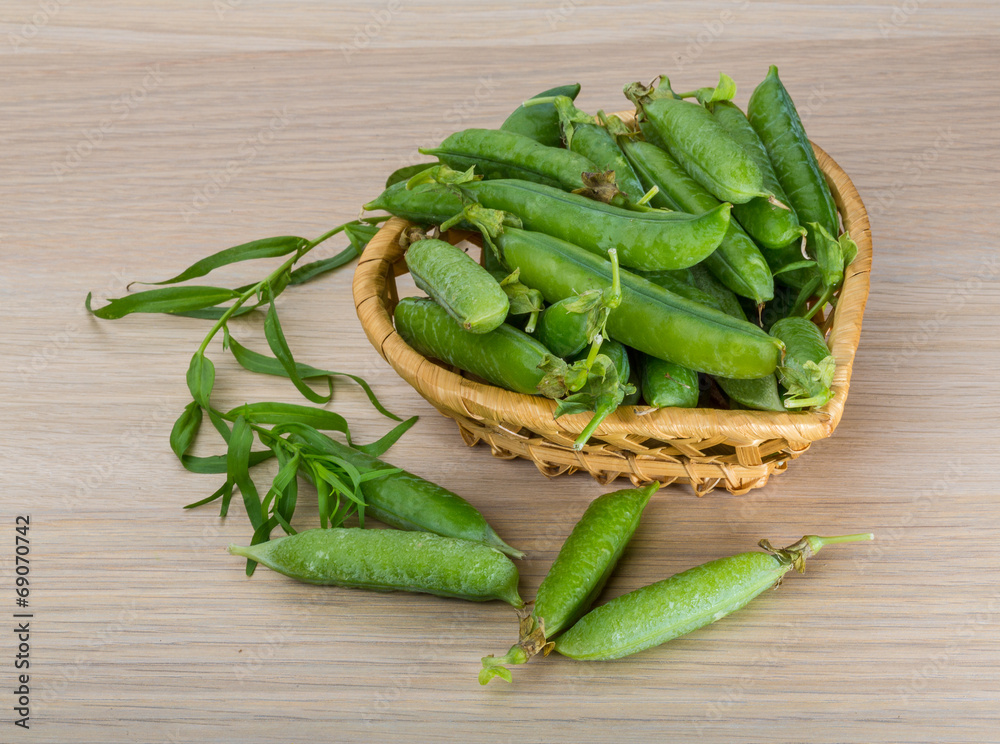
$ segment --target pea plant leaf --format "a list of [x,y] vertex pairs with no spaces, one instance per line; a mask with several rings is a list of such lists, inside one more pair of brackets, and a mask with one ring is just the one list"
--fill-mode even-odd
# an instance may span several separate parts
[[86,309],[99,319],[118,319],[133,313],[175,313],[195,311],[215,306],[221,303],[239,297],[238,293],[231,289],[206,286],[186,286],[165,288],[134,293],[121,298],[110,299],[109,304],[95,310],[92,306],[92,293],[88,293],[85,303]]
[[241,417],[257,425],[272,425],[296,423],[305,424],[319,430],[339,431],[351,442],[349,427],[346,419],[334,412],[312,407],[278,402],[259,402],[236,407],[223,416],[228,420],[236,420]]
[[359,256],[370,241],[379,230],[379,226],[361,223],[348,225],[345,230],[350,242],[349,246],[333,257],[305,264],[291,272],[289,285],[300,285],[313,280],[349,263]]
[[[229,338],[229,347],[234,357],[240,365],[249,371],[288,378],[289,374],[284,365],[277,359],[246,348],[234,339]],[[397,421],[401,420],[398,416],[388,411],[377,398],[368,383],[362,378],[352,374],[328,370],[319,369],[303,363],[296,363],[295,367],[300,379],[305,380],[327,378],[332,394],[333,386],[332,377],[337,376],[348,377],[361,387],[374,407],[385,416]]]
[[279,236],[249,242],[220,251],[196,262],[179,274],[169,279],[157,282],[140,282],[140,284],[147,284],[156,286],[180,283],[204,276],[217,268],[234,263],[248,260],[278,257],[290,254],[308,243],[304,238],[293,236]]
[[306,384],[299,373],[298,368],[282,331],[273,297],[265,321],[265,336],[272,351],[292,382],[302,395],[312,402],[322,404],[329,402],[332,398],[332,380],[330,384],[330,393],[324,396],[317,393]]
[[202,408],[196,401],[192,401],[186,407],[174,424],[172,428],[169,440],[170,445],[177,458],[181,459],[195,440],[202,421]]
[[211,360],[206,357],[202,351],[198,351],[193,356],[187,372],[187,384],[195,402],[204,409],[211,409],[209,402],[215,379],[215,368]]
[[249,460],[253,439],[253,432],[247,420],[242,416],[238,416],[235,421],[227,455],[227,479],[233,481],[242,494],[247,514],[250,521],[255,530],[264,522],[260,497],[249,473]]

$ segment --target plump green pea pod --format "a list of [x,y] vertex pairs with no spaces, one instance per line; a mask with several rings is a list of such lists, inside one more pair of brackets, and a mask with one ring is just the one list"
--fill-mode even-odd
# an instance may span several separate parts
[[[765,258],[752,240],[734,220],[730,220],[727,230],[717,249],[704,260],[704,264],[728,287],[736,293],[749,298],[759,305],[773,298],[773,280]],[[647,187],[654,186],[682,209],[689,212],[700,213],[717,207],[721,203],[689,175],[670,154],[650,143],[620,135],[619,142],[628,159],[633,163]]]
[[484,656],[479,681],[485,685],[496,675],[511,681],[510,673],[502,664],[523,664],[539,652],[548,653],[551,641],[587,611],[602,591],[638,526],[642,514],[659,483],[653,482],[641,488],[620,490],[600,496],[590,504],[563,545],[547,575],[539,587],[532,614],[522,620],[520,639],[503,657]]
[[693,285],[688,277],[691,269],[672,271],[646,272],[633,272],[670,292],[703,305],[725,311],[717,302],[715,298]]
[[556,356],[566,359],[580,352],[599,329],[599,312],[602,304],[603,290],[590,290],[580,295],[563,299],[548,306],[540,315],[534,336]]
[[387,178],[385,186],[387,188],[397,183],[409,181],[414,176],[434,166],[439,164],[438,161],[423,163],[400,167]]
[[476,508],[460,496],[443,487],[404,470],[399,470],[379,459],[320,434],[304,430],[290,435],[291,440],[308,444],[314,449],[350,463],[363,475],[392,468],[393,472],[381,477],[373,477],[360,484],[365,506],[365,514],[393,527],[404,530],[430,532],[441,536],[482,543],[516,558],[523,558],[524,554],[503,541]]
[[653,91],[637,83],[626,87],[625,93],[636,105],[641,117],[647,119],[670,153],[696,181],[718,199],[735,204],[744,203],[755,197],[770,198],[774,196],[765,190],[762,173],[756,163],[742,147],[702,105],[676,98],[669,92]]
[[646,403],[655,408],[677,407],[682,408],[693,408],[697,406],[700,392],[697,372],[677,364],[648,356],[643,360],[641,378],[642,396]]
[[[513,132],[527,136],[547,146],[558,147],[562,145],[562,134],[557,110],[552,103],[527,106],[522,105],[513,111],[501,125],[500,129]],[[557,87],[544,91],[533,97],[533,99],[563,96],[575,100],[580,91],[580,84],[571,84]]]
[[785,354],[779,367],[781,382],[786,390],[785,406],[789,408],[800,408],[824,405],[834,396],[831,387],[835,370],[835,361],[819,329],[813,322],[802,317],[789,317],[780,320],[772,325],[769,332],[785,344]]
[[555,641],[555,650],[567,657],[583,660],[607,660],[621,658],[656,646],[714,622],[741,608],[767,589],[774,586],[793,566],[802,572],[805,559],[829,544],[874,539],[869,533],[834,537],[807,536],[785,549],[775,550],[763,539],[760,544],[768,553],[749,552],[709,562],[621,596],[591,611]]
[[437,148],[421,148],[421,153],[435,156],[453,169],[464,171],[472,167],[487,179],[521,179],[568,190],[585,188],[582,173],[598,171],[597,166],[584,156],[569,150],[546,146],[526,136],[503,130],[481,129],[467,129],[450,135]]
[[764,144],[779,181],[800,222],[807,228],[806,243],[807,253],[816,260],[826,285],[832,287],[839,285],[843,277],[843,258],[836,243],[824,239],[816,230],[809,228],[809,223],[817,223],[832,236],[839,235],[836,205],[791,97],[779,79],[777,67],[772,65],[766,78],[755,89],[748,104],[747,117]]
[[[775,372],[781,345],[755,326],[674,294],[630,272],[621,271],[621,303],[608,314],[607,329],[610,336],[644,353],[700,371],[736,378],[762,377]],[[511,268],[519,268],[521,281],[540,290],[547,301],[552,302],[589,290],[607,287],[613,275],[610,262],[565,241],[544,234],[508,227],[496,240],[504,261]]]
[[636,203],[643,197],[645,190],[631,166],[624,156],[614,138],[604,127],[596,123],[594,118],[574,106],[571,98],[563,96],[551,99],[558,113],[564,141],[567,148],[584,156],[594,163],[601,172],[613,171],[615,179],[614,184],[625,196],[626,202]]
[[307,583],[382,591],[410,591],[475,601],[501,600],[517,607],[524,606],[517,589],[519,577],[515,565],[499,551],[478,543],[426,533],[352,528],[333,528],[308,530],[248,547],[229,545],[230,553],[248,558],[287,576]]
[[566,364],[555,358],[539,341],[506,323],[486,334],[472,334],[466,331],[432,300],[408,297],[398,303],[394,315],[397,330],[405,342],[423,355],[438,359],[472,373],[491,383],[512,391],[527,394],[539,394],[552,398],[562,398],[567,392],[562,375]]
[[806,231],[801,225],[773,169],[766,148],[742,111],[730,101],[718,101],[710,104],[709,108],[716,119],[746,151],[757,164],[761,171],[765,190],[774,194],[774,201],[761,197],[756,197],[745,203],[734,206],[733,215],[750,236],[760,245],[768,249],[779,249],[802,237]]
[[497,281],[471,257],[462,250],[445,241],[431,238],[417,241],[411,244],[405,253],[405,260],[416,285],[426,292],[469,332],[478,334],[492,331],[505,321],[509,308],[508,297]]
[[[395,216],[423,225],[438,225],[454,217],[462,212],[464,206],[461,195],[456,190],[440,184],[424,184],[411,189],[406,189],[406,182],[399,182],[387,188],[375,199],[365,204],[363,208],[368,211],[386,211]],[[456,226],[466,229],[475,229],[470,223],[461,222]]]
[[653,210],[646,212],[628,210],[534,183],[512,180],[498,180],[466,183],[462,187],[483,206],[512,213],[520,219],[525,229],[541,232],[576,244],[604,257],[611,248],[616,249],[622,266],[646,270],[679,269],[696,264],[711,254],[723,239],[728,227],[730,205],[724,204],[699,215]]
[[[729,398],[744,407],[756,410],[785,411],[778,388],[776,375],[772,374],[760,378],[752,379],[732,379],[721,376],[713,376],[716,381]],[[736,318],[746,320],[746,315],[735,294],[723,285],[701,264],[683,272],[695,291],[704,297],[704,303]]]

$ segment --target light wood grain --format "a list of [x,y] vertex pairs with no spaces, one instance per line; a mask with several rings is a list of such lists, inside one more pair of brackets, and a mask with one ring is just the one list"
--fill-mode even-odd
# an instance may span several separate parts
[[[10,691],[1,696],[3,741],[88,742],[454,741],[995,742],[1000,696],[998,505],[994,480],[1000,448],[996,315],[1000,302],[996,207],[998,9],[991,2],[705,3],[367,3],[346,7],[324,2],[64,0],[46,19],[42,1],[6,0],[0,10],[0,153],[0,296],[4,309],[0,400],[4,421],[0,526],[0,618],[13,612],[13,517],[32,516],[32,729],[13,729]],[[517,631],[510,609],[423,597],[314,589],[262,571],[249,581],[224,545],[250,537],[239,507],[223,523],[211,509],[183,512],[180,507],[215,490],[217,478],[184,473],[166,447],[170,425],[188,399],[183,374],[206,326],[196,320],[141,317],[102,323],[85,315],[82,297],[118,295],[128,280],[165,278],[213,250],[271,234],[315,235],[355,215],[391,170],[459,126],[494,126],[522,99],[553,84],[580,80],[583,108],[622,107],[621,85],[667,71],[681,87],[705,84],[724,69],[738,80],[742,101],[773,62],[806,113],[808,131],[850,174],[870,210],[876,251],[871,293],[846,412],[834,438],[817,444],[768,487],[740,498],[717,493],[698,500],[679,487],[658,493],[608,592],[609,597],[715,557],[750,549],[759,537],[791,541],[806,533],[877,532],[877,544],[832,548],[745,611],[655,651],[614,663],[582,664],[555,657],[518,669],[514,686],[476,684],[480,655],[504,652]],[[302,360],[368,376],[389,408],[423,418],[392,450],[391,460],[469,497],[509,541],[524,550],[522,592],[531,597],[570,526],[601,488],[584,475],[547,481],[527,462],[503,462],[462,444],[453,423],[434,412],[371,349],[355,319],[348,271],[288,293],[280,302],[286,334]],[[287,383],[242,373],[214,346],[220,404],[297,399]],[[358,391],[342,386],[333,405],[367,442],[388,428]],[[4,632],[0,689],[13,690],[13,634]],[[258,266],[221,271],[220,282],[244,283],[262,275]],[[247,322],[240,338],[261,346],[262,328]],[[296,523],[314,525],[316,509],[306,502]],[[208,431],[198,451],[219,451]]]

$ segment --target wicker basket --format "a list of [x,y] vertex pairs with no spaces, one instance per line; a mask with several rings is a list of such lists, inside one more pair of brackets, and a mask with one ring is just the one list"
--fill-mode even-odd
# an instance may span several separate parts
[[367,337],[385,360],[436,409],[457,421],[462,438],[470,446],[486,441],[495,457],[510,459],[521,457],[531,460],[544,475],[551,477],[583,470],[603,484],[625,475],[636,485],[651,481],[688,483],[699,496],[720,485],[736,495],[764,486],[772,473],[780,473],[813,442],[830,436],[839,422],[845,406],[869,288],[872,247],[868,215],[848,175],[823,151],[815,146],[820,165],[828,179],[845,226],[860,250],[846,271],[835,314],[819,321],[829,331],[828,342],[837,363],[831,402],[812,412],[783,413],[702,408],[650,410],[646,407],[623,406],[604,420],[585,449],[576,452],[571,446],[592,415],[588,413],[552,418],[556,402],[542,397],[519,394],[464,377],[460,372],[429,360],[410,348],[395,331],[391,318],[397,299],[395,277],[407,272],[398,238],[408,222],[397,218],[390,219],[368,245],[360,259],[352,285],[356,309]]

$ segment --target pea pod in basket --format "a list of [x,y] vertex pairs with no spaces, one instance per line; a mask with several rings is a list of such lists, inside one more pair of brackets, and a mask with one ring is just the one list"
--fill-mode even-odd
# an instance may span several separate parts
[[836,366],[835,361],[818,327],[810,320],[800,317],[787,317],[771,325],[770,334],[783,342],[786,350],[779,369],[782,384],[786,389],[785,407],[800,408],[825,405],[834,396],[831,387]]
[[405,253],[406,264],[416,285],[438,302],[465,329],[473,333],[485,333],[493,330],[503,323],[507,316],[509,308],[508,296],[495,278],[461,249],[443,240],[428,238],[412,242]]
[[[681,297],[627,271],[621,271],[622,295],[620,305],[609,313],[606,327],[610,336],[633,348],[655,357],[680,364],[694,370],[735,378],[755,378],[772,374],[777,366],[781,344],[753,325]],[[520,269],[521,282],[540,290],[547,301],[554,302],[586,290],[608,286],[612,274],[610,262],[567,242],[541,233],[507,227],[495,240],[506,266]]]
[[[557,110],[551,102],[535,105],[522,105],[513,111],[501,125],[500,129],[524,135],[552,147],[562,146],[562,134]],[[531,100],[561,96],[574,100],[580,92],[580,84],[572,84],[552,88],[533,96]]]

